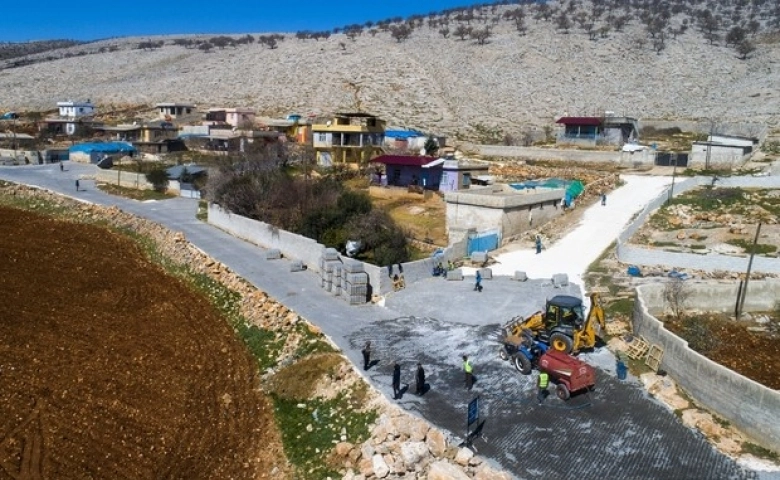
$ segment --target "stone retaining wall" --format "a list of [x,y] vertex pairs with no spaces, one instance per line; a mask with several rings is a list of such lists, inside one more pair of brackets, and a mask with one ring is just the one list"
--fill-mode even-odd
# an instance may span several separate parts
[[[780,422],[776,421],[780,414],[780,392],[764,386],[712,361],[688,347],[688,343],[665,328],[663,323],[649,312],[663,312],[665,307],[663,300],[664,284],[652,284],[638,287],[633,316],[633,330],[636,335],[641,335],[651,344],[658,344],[664,351],[661,366],[692,398],[728,421],[752,438],[753,442],[774,451],[780,451]],[[694,283],[687,307],[709,311],[727,307],[730,301],[732,308],[736,297],[736,285],[702,285]],[[746,300],[746,309],[768,310],[774,306],[769,304],[780,296],[780,281],[753,281],[750,285]]]

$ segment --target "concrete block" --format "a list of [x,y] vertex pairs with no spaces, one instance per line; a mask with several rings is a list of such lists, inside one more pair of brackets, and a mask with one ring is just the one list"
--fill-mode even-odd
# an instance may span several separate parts
[[291,262],[290,267],[290,271],[293,272],[297,272],[306,270],[306,267],[302,260],[298,260],[296,261]]
[[347,283],[355,285],[368,285],[368,274],[364,272],[361,273],[348,273],[344,276]]
[[349,259],[345,259],[343,265],[344,272],[351,273],[359,273],[364,272],[364,264],[359,261]]
[[349,296],[348,299],[348,303],[351,305],[359,305],[367,303],[367,299],[365,295],[361,296],[360,295],[356,296]]
[[486,251],[484,252],[473,252],[470,257],[470,261],[477,263],[483,263],[487,261],[488,257],[488,253]]
[[322,273],[333,273],[336,267],[337,266],[341,267],[341,262],[337,260],[335,261],[328,261],[326,260],[321,270]]
[[490,268],[482,268],[478,270],[483,280],[488,280],[492,279],[492,269]]
[[463,279],[463,275],[462,270],[458,268],[459,269],[452,270],[447,272],[447,280],[450,281],[462,281]]
[[332,290],[332,282],[328,280],[326,280],[325,283],[324,288],[327,292],[331,292]]
[[515,271],[513,279],[519,281],[524,282],[528,280],[528,277],[525,271]]
[[345,290],[345,294],[348,296],[357,296],[361,295],[366,298],[368,291],[368,285],[353,285],[347,284],[347,288]]
[[326,248],[323,252],[323,259],[326,261],[330,261],[339,260],[340,256],[337,250],[333,248]]
[[564,287],[568,286],[569,282],[568,275],[566,274],[557,274],[553,275],[552,280],[553,285],[557,288]]
[[282,258],[282,254],[280,250],[278,249],[269,249],[266,253],[266,259],[269,260],[281,259]]
[[342,275],[343,265],[341,264],[335,264],[333,270],[333,280],[339,283],[340,285],[340,280]]

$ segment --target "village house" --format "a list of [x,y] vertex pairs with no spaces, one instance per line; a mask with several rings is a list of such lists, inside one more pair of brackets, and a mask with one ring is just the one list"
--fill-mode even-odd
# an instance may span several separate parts
[[441,179],[441,162],[432,168],[423,168],[427,165],[437,161],[436,157],[409,155],[381,155],[369,161],[377,167],[372,182],[382,185],[403,187],[416,186],[431,190],[438,190]]
[[195,113],[195,105],[187,103],[163,102],[165,103],[159,103],[155,105],[155,109],[157,109],[159,118],[161,120],[170,121],[177,118]]
[[383,145],[389,149],[398,150],[407,150],[412,152],[424,154],[424,149],[429,139],[433,139],[437,148],[445,147],[446,137],[432,135],[428,135],[420,131],[411,129],[400,129],[396,128],[386,130]]
[[541,225],[563,214],[562,201],[566,194],[566,188],[537,188],[519,189],[505,184],[463,190],[446,192],[444,198],[446,205],[446,224],[450,245],[467,237],[467,251],[469,255],[476,251],[489,251],[498,248],[508,239],[537,229]]
[[233,108],[212,108],[208,110],[204,116],[204,124],[213,125],[229,125],[236,128],[247,129],[253,127],[255,122],[256,114],[254,109],[249,107],[237,107]]
[[[478,183],[484,184],[484,180],[489,174],[489,165],[484,163],[479,163],[466,160],[458,160],[453,157],[448,157],[437,160],[441,163],[441,178],[439,190],[443,192],[462,190],[471,188],[472,184]],[[427,168],[435,167],[435,163],[427,166]]]
[[315,150],[318,164],[327,166],[335,164],[351,164],[364,165],[371,159],[382,153],[382,146],[384,139],[385,121],[373,115],[362,113],[336,113],[332,118],[320,123],[313,123],[311,127],[312,135],[312,143]]
[[710,135],[706,141],[694,141],[692,144],[689,165],[707,168],[732,168],[740,165],[749,159],[752,155],[758,143],[758,138],[724,135]]
[[41,122],[40,130],[46,135],[56,136],[59,135],[65,135],[75,137],[82,137],[91,135],[94,131],[94,128],[103,124],[92,119],[96,113],[96,106],[88,100],[85,102],[81,102],[67,101],[57,102],[58,114],[56,117],[48,117]]
[[556,143],[562,145],[572,145],[584,147],[593,147],[605,145],[621,146],[627,143],[635,143],[639,137],[639,125],[637,119],[630,117],[616,116],[611,112],[606,112],[604,117],[594,117],[590,116],[580,117],[571,117],[565,116],[558,119],[555,123],[563,126],[563,131],[558,134]]

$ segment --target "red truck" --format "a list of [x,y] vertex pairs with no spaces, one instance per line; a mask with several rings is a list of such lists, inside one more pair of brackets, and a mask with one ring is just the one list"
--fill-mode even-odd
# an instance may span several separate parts
[[539,370],[545,372],[549,375],[552,382],[556,384],[556,393],[559,398],[564,401],[569,399],[572,392],[576,392],[582,390],[591,390],[595,385],[595,369],[591,366],[584,362],[563,352],[550,349],[539,358],[538,365]]

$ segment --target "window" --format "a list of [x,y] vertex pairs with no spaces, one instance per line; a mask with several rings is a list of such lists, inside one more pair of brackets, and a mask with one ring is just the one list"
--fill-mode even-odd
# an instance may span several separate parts
[[317,141],[322,143],[327,142],[327,134],[325,133],[318,133],[317,136]]

